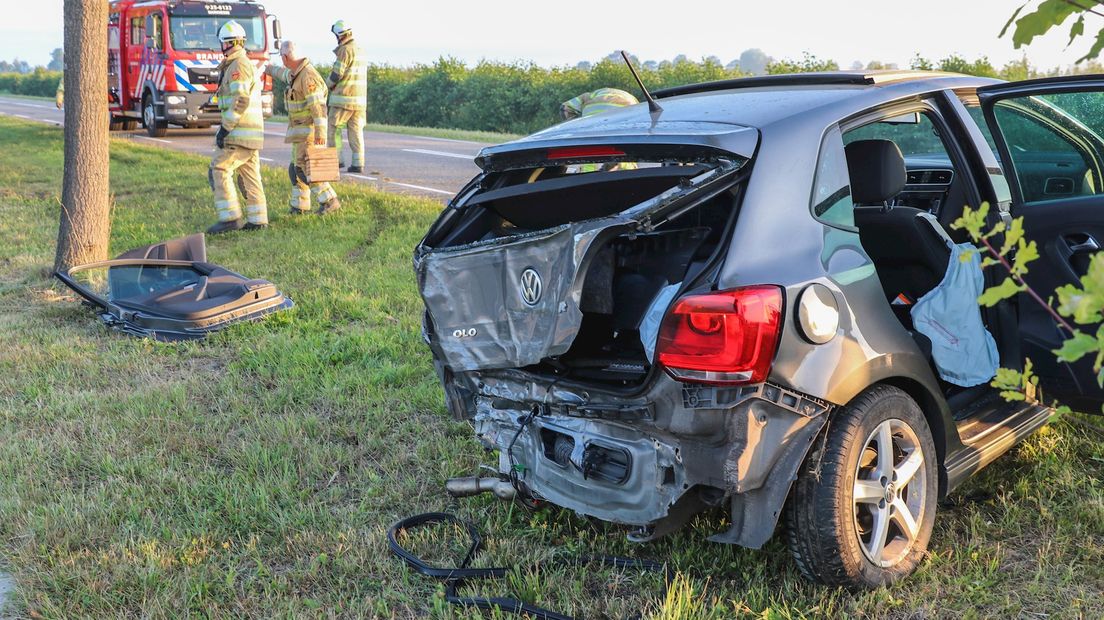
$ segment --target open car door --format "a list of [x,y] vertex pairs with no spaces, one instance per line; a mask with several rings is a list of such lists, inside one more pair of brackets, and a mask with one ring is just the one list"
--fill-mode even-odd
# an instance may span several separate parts
[[[1090,260],[1104,245],[1104,104],[1104,76],[1072,76],[998,84],[977,89],[981,106],[999,152],[999,158],[1013,195],[1012,216],[1022,218],[1027,239],[1036,241],[1041,258],[1030,264],[1026,281],[1044,298],[1050,298],[1061,285],[1076,284],[1086,274]],[[1047,394],[1078,410],[1100,414],[1104,393],[1092,368],[1094,356],[1087,356],[1073,364],[1057,362],[1053,353],[1069,335],[1036,303],[1022,296],[1019,305],[1022,354],[1032,360]],[[1080,326],[1087,333],[1094,334],[1097,326]]]
[[129,251],[112,260],[77,266],[54,275],[95,308],[106,325],[127,333],[167,341],[197,339],[235,322],[258,319],[270,313],[291,307],[293,302],[268,281],[248,278],[207,262],[204,235],[198,234]]

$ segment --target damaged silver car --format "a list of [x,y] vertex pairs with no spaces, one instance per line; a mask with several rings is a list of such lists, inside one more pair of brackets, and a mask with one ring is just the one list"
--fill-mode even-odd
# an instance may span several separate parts
[[1051,79],[1013,84],[941,73],[839,73],[754,78],[688,86],[655,93],[660,105],[640,105],[565,123],[511,143],[484,149],[476,160],[483,171],[452,200],[415,250],[415,270],[425,306],[424,328],[452,415],[472,421],[479,441],[498,455],[498,477],[450,480],[454,495],[491,491],[504,498],[540,499],[596,518],[631,526],[630,538],[645,542],[675,530],[704,509],[727,507],[731,524],[710,540],[758,549],[781,525],[803,575],[827,583],[876,586],[910,574],[926,551],[939,499],[1046,422],[1051,413],[1039,395],[1007,403],[988,385],[997,365],[1018,369],[1031,356],[1049,396],[1098,409],[1102,394],[1087,364],[1044,363],[1063,337],[1048,316],[1012,299],[986,309],[975,303],[981,287],[1000,281],[969,258],[967,239],[949,226],[968,205],[991,203],[993,223],[1022,215],[1029,238],[1058,247],[1032,275],[1039,291],[1077,280],[1104,229],[1104,130],[1081,112],[1104,103],[1104,83],[1087,79]]

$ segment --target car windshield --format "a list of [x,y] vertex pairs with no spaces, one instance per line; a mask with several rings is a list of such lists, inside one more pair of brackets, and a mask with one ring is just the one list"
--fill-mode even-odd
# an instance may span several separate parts
[[232,19],[240,24],[247,32],[246,49],[252,51],[260,51],[264,49],[265,41],[264,23],[261,17],[226,17],[175,15],[170,19],[170,35],[173,49],[181,51],[192,50],[221,50],[218,38],[218,30],[223,24]]

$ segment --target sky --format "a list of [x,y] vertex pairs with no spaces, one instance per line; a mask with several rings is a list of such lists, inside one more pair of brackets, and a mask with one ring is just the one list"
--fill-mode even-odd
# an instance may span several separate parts
[[[774,58],[800,58],[805,51],[848,68],[854,61],[896,63],[905,68],[917,52],[936,60],[956,52],[970,59],[986,54],[996,67],[1026,54],[1033,65],[1044,68],[1072,64],[1091,44],[1086,36],[1065,50],[1067,25],[1021,50],[1014,50],[1009,36],[998,38],[999,30],[1023,0],[929,0],[922,2],[891,0],[796,0],[768,2],[735,1],[687,4],[634,0],[611,3],[580,3],[586,11],[571,11],[569,3],[553,2],[412,0],[385,2],[338,0],[272,0],[262,3],[281,19],[284,37],[293,39],[306,54],[317,61],[331,61],[334,41],[328,27],[339,17],[351,24],[369,61],[397,65],[431,62],[445,54],[473,64],[481,60],[532,61],[544,66],[573,65],[582,60],[597,61],[615,50],[625,48],[642,60],[665,60],[683,53],[693,60],[715,55],[727,64],[747,48],[759,48]],[[62,41],[62,1],[3,0],[9,7],[0,23],[0,59],[20,58],[44,66]],[[1086,26],[1090,35],[1104,26],[1104,19],[1091,16]],[[19,11],[9,10],[19,2]]]

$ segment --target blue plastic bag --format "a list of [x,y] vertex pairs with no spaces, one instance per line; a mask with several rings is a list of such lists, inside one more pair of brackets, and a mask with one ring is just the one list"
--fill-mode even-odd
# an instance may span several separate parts
[[[951,253],[946,274],[937,286],[919,299],[910,311],[915,329],[929,338],[932,344],[932,356],[940,377],[946,381],[962,387],[970,387],[985,383],[994,377],[999,364],[999,356],[994,338],[984,326],[977,300],[985,288],[978,250],[968,243],[950,245]],[[970,256],[964,261],[963,254]]]

